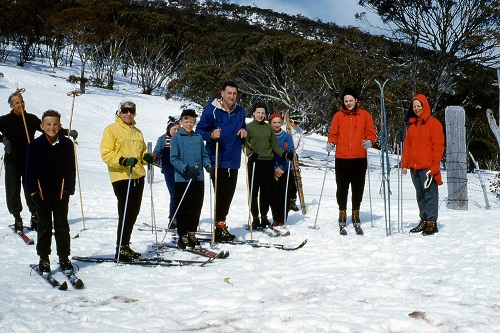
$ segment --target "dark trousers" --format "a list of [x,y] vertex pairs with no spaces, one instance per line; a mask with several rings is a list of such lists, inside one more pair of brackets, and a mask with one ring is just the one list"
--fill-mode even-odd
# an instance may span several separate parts
[[124,214],[127,195],[127,191],[129,191],[125,217],[125,222],[123,228],[123,236],[121,245],[128,245],[130,242],[132,231],[141,207],[144,185],[144,177],[136,179],[132,179],[130,186],[128,186],[129,180],[121,180],[112,183],[113,189],[118,201],[118,211],[119,219],[117,231],[116,245],[119,246]]
[[174,167],[168,162],[169,163],[164,163],[162,166],[164,176],[169,194],[170,194],[169,214],[169,218],[170,220],[173,216],[177,208],[177,202],[175,188],[175,174]]
[[36,211],[38,218],[37,241],[36,249],[39,256],[49,256],[51,253],[52,229],[54,229],[54,233],[57,249],[57,253],[59,257],[68,257],[70,254],[70,230],[67,217],[68,213],[68,206],[69,196],[63,196],[62,200],[53,199],[49,201],[46,197],[43,207],[36,207]]
[[[248,173],[251,195],[252,193],[251,202],[251,213],[253,217],[258,217],[259,213],[262,218],[267,216],[270,207],[274,177],[274,161],[270,160],[258,160],[255,162],[248,162]],[[253,178],[253,184],[252,181],[252,176]]]
[[426,172],[430,169],[415,170],[410,169],[412,181],[414,185],[416,192],[416,197],[419,209],[419,215],[420,219],[424,220],[437,221],[438,217],[438,204],[439,200],[438,185],[434,179],[429,187],[430,188],[425,189],[424,184],[427,178]]
[[[20,166],[13,164],[5,163],[5,176],[6,198],[7,206],[10,214],[20,213],[22,211],[21,190],[21,183],[24,189],[24,183],[25,165]],[[35,204],[31,200],[30,196],[23,191],[26,203],[30,212],[35,214],[36,210]]]
[[[292,169],[290,172],[288,183],[288,190],[286,185],[287,183],[287,171],[277,180],[273,179],[272,183],[272,187],[271,208],[274,222],[282,222],[284,223],[287,219],[290,201],[293,193],[291,191],[293,190],[291,186],[294,182]],[[286,206],[285,205],[285,194],[287,195]]]
[[[225,221],[228,213],[230,205],[232,201],[236,187],[238,175],[238,169],[227,169],[217,168],[217,191],[215,201],[215,210],[216,208],[215,217],[216,221]],[[215,190],[215,174],[212,178],[212,182]]]
[[[204,181],[192,181],[190,182],[176,182],[175,185],[176,198],[180,205],[176,215],[178,236],[186,235],[189,232],[196,232],[198,227],[204,198]],[[184,194],[182,202],[180,201]]]
[[364,191],[367,166],[367,158],[345,159],[336,158],[335,163],[335,170],[337,189],[336,194],[339,210],[347,210],[347,203],[349,187],[351,185],[352,197],[351,195],[352,210],[359,210],[361,204]]

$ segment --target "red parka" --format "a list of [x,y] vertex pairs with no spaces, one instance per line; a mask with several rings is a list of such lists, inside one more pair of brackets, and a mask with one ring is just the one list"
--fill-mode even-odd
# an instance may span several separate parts
[[423,107],[423,112],[421,118],[413,117],[409,119],[410,124],[405,139],[402,160],[402,168],[410,168],[415,170],[428,169],[436,181],[438,185],[442,185],[443,183],[440,171],[440,164],[444,150],[444,138],[443,127],[439,120],[432,116],[428,100],[424,95],[420,94],[415,96],[413,100],[417,100],[421,102]]
[[369,112],[360,108],[360,104],[358,102],[355,109],[350,111],[341,107],[339,111],[333,116],[327,142],[333,142],[336,146],[336,158],[348,159],[359,158],[367,158],[367,151],[362,145],[363,140],[370,140],[374,144],[376,140],[376,133],[372,117]]

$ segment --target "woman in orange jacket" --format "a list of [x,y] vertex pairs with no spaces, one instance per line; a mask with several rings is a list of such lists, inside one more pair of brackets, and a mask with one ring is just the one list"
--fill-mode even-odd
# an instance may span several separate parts
[[419,209],[420,221],[417,227],[411,229],[410,233],[422,232],[422,235],[431,235],[437,232],[438,204],[439,197],[438,192],[438,185],[443,184],[440,169],[440,164],[444,150],[444,140],[443,127],[439,120],[432,116],[428,100],[424,95],[419,94],[414,97],[412,104],[414,112],[416,116],[409,119],[409,125],[404,144],[402,160],[402,172],[405,176],[409,169],[416,192],[416,196]]
[[353,88],[346,88],[341,96],[342,105],[337,113],[333,117],[326,147],[326,151],[329,153],[335,150],[335,169],[337,189],[336,195],[339,208],[339,226],[341,235],[347,235],[346,225],[347,213],[346,215],[349,186],[351,186],[352,196],[351,200],[352,204],[352,222],[355,229],[356,233],[362,235],[363,233],[359,216],[359,212],[364,190],[367,165],[367,149],[371,148],[376,139],[376,132],[371,114],[367,111],[360,108],[359,96]]

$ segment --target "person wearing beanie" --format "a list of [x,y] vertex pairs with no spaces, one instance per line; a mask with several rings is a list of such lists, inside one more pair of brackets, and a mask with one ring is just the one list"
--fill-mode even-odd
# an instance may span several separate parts
[[[281,155],[274,153],[273,161],[274,159],[274,179],[272,189],[271,207],[273,218],[273,227],[283,226],[287,220],[288,212],[290,208],[290,199],[292,196],[292,187],[294,183],[292,168],[293,168],[293,164],[288,160],[282,157]],[[270,116],[270,123],[273,129],[280,147],[286,152],[294,153],[294,143],[292,135],[282,129],[284,121],[283,117],[279,114],[276,113]]]
[[130,247],[131,234],[140,210],[146,172],[144,166],[154,163],[153,154],[146,152],[146,146],[142,132],[136,126],[135,118],[136,112],[136,104],[132,101],[127,99],[120,102],[119,108],[115,113],[115,122],[104,129],[103,135],[100,146],[101,157],[107,165],[112,187],[118,202],[118,224],[116,236],[116,246],[115,261],[131,261],[135,258],[140,257],[140,253],[133,251]]
[[[277,154],[292,161],[294,152],[286,152],[280,147],[274,131],[272,127],[265,120],[268,111],[266,104],[259,102],[253,106],[252,111],[254,120],[247,125],[248,134],[246,140],[248,161],[247,165],[249,185],[251,194],[250,209],[252,216],[252,229],[265,228],[270,225],[267,215],[270,207],[272,186],[274,171],[274,154]],[[272,121],[279,114],[272,114],[269,121]]]
[[[300,126],[303,120],[303,116],[301,112],[295,111],[290,113],[290,122],[291,120],[290,128],[293,139],[297,162],[298,163],[304,151],[304,130]],[[298,213],[299,209],[296,203],[297,197],[297,189],[295,181],[291,184],[290,193],[290,209]],[[285,125],[282,127],[286,127]]]
[[196,132],[201,135],[206,143],[206,150],[210,157],[212,166],[212,180],[214,188],[225,189],[216,191],[215,196],[215,242],[219,243],[233,240],[236,237],[227,230],[226,218],[235,192],[241,160],[242,145],[247,134],[246,127],[246,111],[242,106],[236,103],[238,92],[238,87],[236,83],[232,81],[227,81],[222,84],[220,97],[212,100],[204,109],[196,128]]
[[341,235],[347,235],[346,225],[347,219],[347,203],[349,187],[351,187],[352,221],[356,234],[363,235],[359,213],[364,191],[365,181],[367,166],[367,149],[371,148],[376,139],[376,133],[372,117],[370,113],[360,107],[359,96],[357,92],[352,88],[346,88],[341,95],[341,106],[339,111],[333,116],[326,146],[326,150],[328,154],[335,152],[335,170],[337,189],[336,194],[337,202],[339,209],[339,226]]
[[211,168],[210,159],[206,151],[202,136],[193,130],[196,120],[197,115],[195,111],[191,109],[187,109],[182,112],[180,119],[181,129],[171,139],[170,161],[175,170],[175,187],[176,201],[178,205],[176,216],[177,222],[177,231],[179,238],[177,245],[181,249],[188,247],[194,248],[200,244],[195,234],[198,228],[204,196],[204,179],[203,168],[210,174]]
[[175,185],[174,168],[170,161],[170,154],[171,146],[170,144],[172,136],[176,134],[180,129],[180,125],[174,117],[170,116],[166,129],[166,133],[160,136],[157,140],[153,153],[155,160],[155,165],[159,165],[164,176],[168,191],[170,196],[169,209],[169,217],[168,215],[169,223],[168,228],[175,229],[177,226],[176,219],[174,218],[174,214],[177,207],[177,204],[175,192]]
[[439,120],[431,115],[431,109],[428,101],[425,95],[419,94],[413,97],[412,106],[415,116],[408,119],[409,124],[405,139],[401,165],[403,174],[406,175],[409,170],[416,193],[416,197],[418,205],[420,221],[418,225],[410,230],[411,234],[421,232],[423,236],[432,235],[438,231],[437,223],[439,202],[438,186],[443,184],[440,168],[440,164],[444,150],[444,138],[443,127]]

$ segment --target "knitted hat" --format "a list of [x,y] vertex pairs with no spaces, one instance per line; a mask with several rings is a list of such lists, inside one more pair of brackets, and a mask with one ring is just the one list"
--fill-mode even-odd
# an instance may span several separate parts
[[269,118],[270,123],[274,118],[275,118],[279,117],[282,121],[284,120],[282,115],[277,113],[272,114]]
[[348,87],[347,89],[346,87],[342,93],[341,97],[341,101],[343,101],[345,96],[348,95],[353,96],[356,100],[359,99],[359,95],[352,87]]
[[177,119],[172,116],[169,116],[169,120],[167,124],[166,131],[168,135],[170,132],[171,127],[175,125],[177,125],[179,124]]
[[195,110],[193,109],[187,109],[183,110],[180,117],[181,119],[186,116],[197,118],[198,115],[197,114]]

